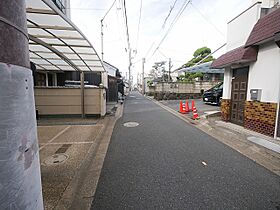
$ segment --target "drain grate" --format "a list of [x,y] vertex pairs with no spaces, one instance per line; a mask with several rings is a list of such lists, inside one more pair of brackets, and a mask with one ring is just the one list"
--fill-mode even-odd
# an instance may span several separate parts
[[64,144],[54,153],[57,154],[62,154],[66,152],[72,144]]

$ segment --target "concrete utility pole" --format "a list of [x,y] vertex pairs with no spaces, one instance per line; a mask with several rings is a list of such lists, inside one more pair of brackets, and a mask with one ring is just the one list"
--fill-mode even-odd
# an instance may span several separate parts
[[169,58],[169,63],[168,76],[168,82],[170,82],[170,77],[171,75],[170,74],[172,65],[171,67],[171,58]]
[[142,58],[142,93],[144,96],[145,92],[145,87],[144,74],[145,60],[145,58]]
[[101,19],[101,59],[103,63],[104,59],[104,51],[103,46],[104,48],[103,44],[104,46],[104,39],[103,24],[103,19]]
[[128,80],[129,84],[129,91],[133,90],[132,89],[131,74],[131,48],[127,49],[129,50],[129,64],[128,68],[129,72],[129,82]]
[[2,0],[0,3],[0,90],[0,209],[40,210],[44,209],[43,208],[39,155],[39,151],[37,137],[37,132],[35,112],[34,92],[32,72],[30,69],[26,13],[25,1],[11,0],[6,1]]

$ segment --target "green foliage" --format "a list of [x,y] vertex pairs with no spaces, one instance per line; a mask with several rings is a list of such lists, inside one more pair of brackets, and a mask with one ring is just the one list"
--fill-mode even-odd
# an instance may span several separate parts
[[196,78],[200,78],[200,79],[202,78],[204,74],[200,72],[185,72],[185,74],[184,75],[180,75],[178,78],[178,81],[189,83],[193,82],[195,79]]
[[[193,66],[197,63],[201,61],[203,59],[210,54],[211,54],[211,49],[207,47],[203,47],[198,49],[194,52],[193,57],[193,58],[187,62],[187,63],[182,66],[183,68],[185,67],[189,67]],[[213,56],[210,56],[204,60],[203,61],[202,63],[208,62],[214,60]]]
[[153,81],[149,80],[148,82],[147,80],[147,85],[150,86],[154,85],[153,84]]

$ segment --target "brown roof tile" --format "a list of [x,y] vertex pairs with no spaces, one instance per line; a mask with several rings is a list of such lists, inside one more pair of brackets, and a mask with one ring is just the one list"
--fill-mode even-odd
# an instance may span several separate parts
[[255,25],[249,36],[245,45],[245,47],[251,46],[252,45],[256,45],[259,43],[273,38],[276,33],[280,32],[280,8],[279,8],[274,11],[260,19],[258,21]]
[[249,62],[258,60],[257,59],[258,49],[254,47],[243,48],[245,47],[243,46],[238,48],[237,48],[226,53],[219,57],[218,59],[214,60],[212,64],[211,63],[211,68],[223,68],[223,67],[231,65],[231,64]]

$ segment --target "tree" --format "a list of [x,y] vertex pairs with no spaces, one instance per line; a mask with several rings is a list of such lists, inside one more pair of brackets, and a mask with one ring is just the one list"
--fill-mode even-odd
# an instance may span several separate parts
[[[183,68],[185,67],[189,67],[193,66],[199,62],[207,56],[210,54],[211,54],[211,49],[207,47],[203,47],[199,48],[194,52],[193,57],[192,59],[187,62],[187,63],[182,66]],[[208,57],[204,60],[201,62],[203,63],[208,62],[214,60],[213,56],[210,56]]]
[[178,81],[183,82],[193,82],[196,78],[200,78],[200,79],[202,78],[204,74],[200,72],[184,72],[184,75],[180,75],[178,78]]
[[160,62],[155,62],[151,69],[150,74],[154,79],[157,78],[161,77],[163,76],[165,71],[165,67],[166,61],[162,61]]

